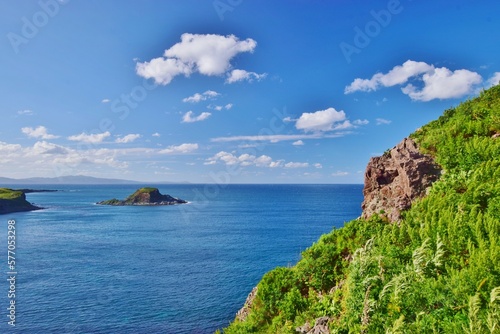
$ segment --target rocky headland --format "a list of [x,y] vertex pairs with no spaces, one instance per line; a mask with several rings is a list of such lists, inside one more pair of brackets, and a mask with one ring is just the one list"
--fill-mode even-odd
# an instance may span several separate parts
[[[34,205],[27,201],[25,193],[23,190],[15,190],[7,188],[0,188],[0,214],[6,214],[18,212],[24,212],[37,210],[44,209]],[[31,192],[36,192],[32,190]]]
[[114,199],[107,200],[96,203],[100,205],[125,206],[148,206],[171,205],[183,204],[187,203],[187,201],[167,195],[161,194],[157,188],[146,187],[139,189],[129,196],[124,200]]

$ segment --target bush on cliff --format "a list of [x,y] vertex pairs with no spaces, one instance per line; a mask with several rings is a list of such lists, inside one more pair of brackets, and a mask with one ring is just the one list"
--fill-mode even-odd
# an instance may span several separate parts
[[302,254],[302,258],[293,268],[278,268],[266,274],[260,283],[252,311],[245,321],[234,321],[223,333],[296,333],[295,328],[322,316],[329,316],[330,333],[500,333],[500,86],[496,86],[446,112],[437,120],[430,123],[411,135],[423,151],[433,156],[443,169],[444,175],[433,185],[427,197],[414,203],[398,224],[391,224],[375,216],[367,220],[354,220],[322,237]]

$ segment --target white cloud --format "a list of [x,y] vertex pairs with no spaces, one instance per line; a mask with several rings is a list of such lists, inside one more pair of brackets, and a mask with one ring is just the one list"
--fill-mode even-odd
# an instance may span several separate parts
[[309,165],[308,163],[294,162],[289,162],[284,165],[285,168],[304,168],[309,167]]
[[212,115],[211,114],[210,112],[202,112],[200,115],[193,117],[194,113],[191,111],[189,111],[185,113],[182,120],[182,123],[189,123],[201,121],[205,120]]
[[344,171],[337,171],[331,174],[334,177],[338,177],[345,176],[349,175],[349,173]]
[[198,149],[199,148],[198,144],[194,143],[184,143],[178,146],[172,145],[165,149],[159,151],[160,154],[183,154],[190,153]]
[[156,132],[157,133],[153,133],[152,136],[155,137],[159,137],[162,135],[160,133]]
[[132,142],[141,137],[141,135],[139,134],[129,134],[121,138],[118,138],[114,141],[117,143],[128,143]]
[[253,52],[257,44],[254,40],[249,38],[241,42],[236,36],[232,35],[225,36],[212,34],[194,34],[186,33],[181,35],[181,41],[165,51],[163,57],[155,58],[150,61],[136,64],[136,73],[140,76],[146,78],[153,78],[157,84],[168,85],[175,76],[183,74],[187,77],[191,74],[197,72],[203,75],[211,76],[223,74],[230,70],[231,66],[230,62],[233,57],[242,52]]
[[212,165],[221,162],[227,165],[238,165],[242,167],[252,166],[261,167],[274,168],[282,166],[283,162],[282,160],[275,161],[270,157],[266,155],[262,155],[258,157],[248,154],[242,154],[238,156],[228,152],[221,151],[209,158],[203,163],[206,165]]
[[148,62],[140,63],[136,63],[136,72],[138,75],[147,79],[154,79],[155,83],[165,85],[169,84],[175,76],[182,74],[187,77],[192,73],[193,69],[188,65],[177,59],[167,58],[161,58],[155,58]]
[[308,139],[334,138],[343,137],[351,132],[340,132],[332,134],[326,134],[317,132],[312,134],[281,135],[261,135],[239,136],[221,137],[211,138],[211,142],[221,142],[244,141],[268,141],[274,143],[282,141]]
[[319,169],[323,168],[322,164],[318,163],[315,163],[314,166],[315,168]]
[[349,94],[358,91],[368,92],[377,90],[382,87],[388,87],[405,84],[410,78],[415,78],[423,83],[423,87],[419,88],[410,83],[402,88],[402,92],[407,95],[413,100],[418,101],[429,101],[435,99],[441,99],[458,98],[475,92],[476,86],[480,84],[483,79],[478,73],[463,69],[452,71],[445,67],[437,68],[433,65],[428,64],[424,62],[416,62],[408,59],[403,65],[395,66],[392,70],[385,74],[381,73],[377,73],[370,79],[366,79],[356,78],[350,85],[345,87],[345,94]]
[[100,143],[106,138],[110,136],[111,135],[109,131],[105,131],[107,132],[96,134],[87,134],[84,132],[78,135],[74,135],[67,138],[69,140],[95,144]]
[[112,100],[106,98],[102,100],[101,103],[108,103]]
[[420,90],[412,84],[409,84],[402,88],[402,92],[407,95],[413,100],[420,101],[429,101],[435,99],[441,99],[458,98],[474,92],[475,86],[482,82],[482,78],[478,73],[463,69],[462,70],[450,71],[449,69],[442,67],[444,68],[437,68],[432,72],[424,74],[422,78],[425,86]]
[[10,144],[5,142],[1,142],[0,140],[0,156],[4,156],[12,153],[19,152],[22,148],[22,146],[18,144]]
[[29,154],[37,155],[42,154],[46,154],[63,155],[67,154],[71,151],[70,150],[62,146],[51,143],[44,141],[40,141],[35,143],[32,150]]
[[304,145],[304,142],[302,140],[298,140],[294,142],[291,144],[295,146],[300,146]]
[[267,76],[267,73],[257,74],[259,73],[254,72],[250,72],[243,70],[239,69],[235,69],[230,72],[226,80],[226,83],[230,83],[229,84],[241,81],[246,81],[251,82],[255,80],[259,81],[263,79]]
[[369,124],[369,121],[365,119],[365,120],[358,119],[358,120],[353,121],[354,126],[355,125],[360,125],[358,126],[365,125]]
[[220,94],[216,92],[211,90],[208,90],[203,93],[196,93],[193,95],[182,100],[184,102],[197,103],[201,101],[204,101],[208,99],[212,99],[220,95]]
[[493,76],[489,79],[488,79],[486,88],[490,88],[490,87],[498,85],[500,82],[500,72],[497,72],[493,74]]
[[218,111],[220,111],[224,109],[229,110],[233,107],[233,104],[231,103],[229,103],[224,106],[220,105],[209,105],[208,108],[211,109]]
[[410,78],[433,70],[434,67],[424,62],[417,62],[409,60],[402,65],[396,66],[390,71],[387,74],[377,73],[370,79],[366,79],[356,78],[351,84],[345,88],[345,94],[352,93],[358,91],[363,91],[368,92],[376,90],[382,86],[387,87],[405,83]]
[[[295,125],[297,129],[307,132],[311,131],[315,132],[322,131],[329,131],[334,130],[336,126],[339,126],[338,122],[346,121],[346,116],[343,110],[337,112],[334,108],[330,108],[312,113],[303,113],[297,121]],[[343,122],[340,128],[347,128],[348,123]]]
[[24,127],[20,130],[29,137],[32,138],[37,138],[46,139],[46,140],[59,138],[59,136],[48,134],[47,129],[46,127],[42,126],[38,126],[37,128],[25,127]]
[[377,118],[376,121],[376,125],[387,125],[392,123],[392,121],[390,120],[385,119],[381,118]]
[[25,109],[27,110],[21,110],[17,111],[17,114],[20,115],[28,115],[26,116],[34,115],[34,112],[31,110]]

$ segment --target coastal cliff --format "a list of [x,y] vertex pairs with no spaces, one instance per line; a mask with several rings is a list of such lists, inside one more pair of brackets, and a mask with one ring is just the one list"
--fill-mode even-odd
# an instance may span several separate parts
[[21,190],[16,190],[5,188],[0,188],[0,214],[6,214],[10,213],[31,211],[43,209],[30,203],[26,199],[25,192]]
[[300,261],[294,267],[279,267],[265,274],[247,299],[244,307],[229,327],[222,330],[226,334],[249,333],[434,333],[497,333],[500,325],[500,212],[500,86],[494,86],[477,97],[448,110],[438,119],[427,124],[380,157],[371,158],[366,170],[362,216],[323,236],[302,254]]
[[362,206],[363,211],[362,216],[364,219],[368,219],[374,214],[379,214],[392,222],[398,221],[401,217],[401,212],[410,208],[412,201],[418,198],[422,198],[431,185],[438,179],[441,173],[441,169],[430,155],[425,155],[420,152],[416,143],[410,138],[406,138],[393,148],[387,151],[383,156],[371,158],[366,168],[363,193],[364,199]]
[[183,204],[187,203],[187,201],[173,197],[169,195],[165,195],[161,194],[157,188],[146,187],[139,189],[129,196],[124,200],[112,199],[99,202],[96,204],[103,205],[121,206],[138,205],[147,206],[166,205],[170,205]]

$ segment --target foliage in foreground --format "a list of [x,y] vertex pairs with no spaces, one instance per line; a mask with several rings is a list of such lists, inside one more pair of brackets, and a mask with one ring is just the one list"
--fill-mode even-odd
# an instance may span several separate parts
[[322,316],[330,316],[330,333],[500,333],[500,138],[495,138],[500,132],[500,85],[483,92],[477,99],[467,101],[455,108],[448,110],[437,120],[430,123],[412,135],[426,153],[433,155],[444,170],[443,176],[432,187],[428,195],[407,211],[399,224],[390,224],[375,216],[368,221],[360,219],[349,222],[343,227],[325,235],[302,254],[302,259],[292,268],[277,268],[264,275],[258,286],[258,292],[251,313],[245,322],[234,321],[223,333],[295,333],[295,328]]

